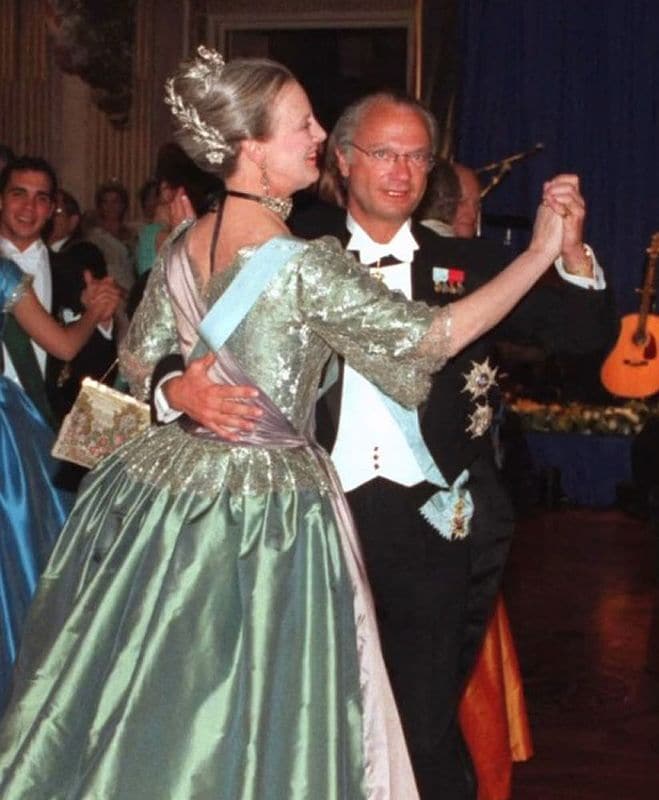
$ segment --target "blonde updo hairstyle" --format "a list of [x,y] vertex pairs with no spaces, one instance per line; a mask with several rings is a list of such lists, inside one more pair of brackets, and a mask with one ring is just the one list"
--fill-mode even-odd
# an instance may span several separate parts
[[[171,80],[171,87],[185,106],[195,111],[202,125],[215,130],[223,139],[226,147],[221,163],[208,157],[209,145],[174,113],[174,135],[177,142],[200,168],[225,179],[235,171],[240,144],[245,139],[267,139],[271,132],[272,112],[276,96],[286,84],[295,80],[293,74],[284,66],[267,58],[234,59],[225,64],[209,64],[201,56],[184,62]],[[219,55],[201,48],[198,52],[210,52],[219,59]]]

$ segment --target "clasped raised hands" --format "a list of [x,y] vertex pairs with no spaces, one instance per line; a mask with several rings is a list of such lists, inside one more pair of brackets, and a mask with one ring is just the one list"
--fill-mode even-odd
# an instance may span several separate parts
[[588,261],[584,257],[583,232],[586,210],[585,201],[580,191],[579,176],[572,174],[560,174],[544,183],[542,202],[537,214],[531,247],[545,251],[553,261],[560,255],[564,260],[567,271],[575,272],[589,269]]

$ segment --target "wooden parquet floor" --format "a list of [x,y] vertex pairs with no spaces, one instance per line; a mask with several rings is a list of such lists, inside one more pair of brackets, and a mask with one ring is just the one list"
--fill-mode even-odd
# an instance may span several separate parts
[[529,761],[514,767],[512,800],[659,800],[659,595],[657,586],[659,538],[650,524],[619,512],[563,509],[536,515],[519,523],[505,578],[505,593],[523,675],[536,755]]

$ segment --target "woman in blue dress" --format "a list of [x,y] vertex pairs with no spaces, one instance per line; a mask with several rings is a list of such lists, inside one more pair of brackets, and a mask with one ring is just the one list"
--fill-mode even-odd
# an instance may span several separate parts
[[[0,375],[0,687],[0,711],[4,705],[24,619],[39,577],[72,504],[72,496],[55,488],[51,480],[58,464],[49,454],[54,440],[52,431],[26,393],[13,381]],[[0,258],[0,309],[4,314],[11,313],[31,338],[53,355],[67,360],[73,357],[92,334],[98,321],[108,316],[108,302],[103,296],[94,304],[79,321],[63,329],[41,306],[31,288],[32,277],[26,275],[11,261]]]
[[[202,48],[167,86],[186,152],[223,178],[228,193],[224,205],[176,235],[159,255],[121,351],[122,368],[138,398],[148,394],[154,364],[177,347],[187,361],[205,353],[198,322],[216,302],[221,303],[220,326],[235,312],[246,277],[261,293],[208,366],[213,381],[258,387],[259,429],[232,441],[188,421],[149,429],[108,456],[87,476],[44,574],[25,629],[12,699],[0,730],[0,796],[17,800],[189,800],[414,800],[418,794],[379,644],[373,607],[354,528],[329,457],[313,440],[313,413],[322,366],[334,348],[386,393],[410,408],[423,401],[431,372],[505,313],[554,259],[563,236],[560,218],[549,207],[540,210],[533,246],[486,288],[437,312],[389,291],[329,238],[303,243],[290,235],[283,219],[289,196],[318,179],[317,158],[324,136],[303,89],[284,66],[260,59],[224,63],[218,53]],[[278,271],[257,255],[267,248],[270,260],[284,254]]]

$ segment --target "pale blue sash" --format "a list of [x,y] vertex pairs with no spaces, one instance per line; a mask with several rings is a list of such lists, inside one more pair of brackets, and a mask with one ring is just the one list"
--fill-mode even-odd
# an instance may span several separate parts
[[428,448],[423,438],[416,409],[409,409],[402,406],[381,391],[377,390],[386,407],[403,434],[426,480],[433,485],[438,487],[439,491],[432,495],[419,510],[428,523],[444,537],[450,540],[463,538],[468,535],[474,508],[472,497],[466,486],[469,478],[469,471],[465,468],[450,486],[446,481]]
[[251,309],[268,284],[290,258],[307,247],[307,243],[281,236],[277,236],[271,239],[260,247],[240,270],[229,286],[204,317],[198,328],[199,335],[211,351],[217,352],[222,346]]

